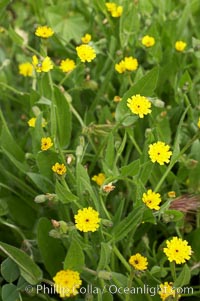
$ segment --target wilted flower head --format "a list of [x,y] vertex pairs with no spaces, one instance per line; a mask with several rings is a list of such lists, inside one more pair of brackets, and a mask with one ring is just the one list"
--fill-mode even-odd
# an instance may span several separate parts
[[170,203],[170,207],[168,208],[180,211],[184,213],[190,213],[198,211],[200,208],[200,196],[198,195],[189,195],[185,194],[175,199]]

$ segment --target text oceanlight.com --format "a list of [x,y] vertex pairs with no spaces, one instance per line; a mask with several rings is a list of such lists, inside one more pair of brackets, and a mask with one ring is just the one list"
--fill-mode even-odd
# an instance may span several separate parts
[[[169,295],[169,287],[165,287],[165,286],[161,289],[159,285],[154,287],[147,285],[142,286],[144,287],[125,287],[119,286],[119,287],[113,284],[111,285],[106,285],[102,288],[96,287],[91,284],[84,287],[83,285],[82,287],[78,289],[79,294],[94,294],[92,295],[102,294],[108,292],[113,295],[116,294],[130,294],[134,295],[143,294],[147,294],[151,296],[154,296],[160,292],[165,293],[167,292]],[[53,286],[48,286],[44,285],[40,285],[34,286],[28,285],[25,289],[26,292],[29,293],[35,292],[36,294],[41,293],[47,294],[49,295],[54,294],[58,291],[59,291],[65,294],[69,293],[72,290],[66,287],[60,287],[55,285]],[[193,288],[191,287],[172,287],[171,290],[172,294],[175,291],[178,295],[185,294],[193,294]],[[77,289],[75,285],[74,289],[74,293]],[[73,292],[73,287],[72,289]]]

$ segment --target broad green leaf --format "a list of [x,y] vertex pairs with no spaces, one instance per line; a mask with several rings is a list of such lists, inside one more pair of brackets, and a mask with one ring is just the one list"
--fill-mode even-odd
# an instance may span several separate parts
[[140,169],[140,160],[138,159],[135,161],[134,161],[127,165],[121,167],[121,175],[126,177],[129,176],[136,176],[138,173]]
[[8,208],[6,199],[2,198],[0,200],[0,216],[2,216],[7,215],[8,211]]
[[16,286],[12,284],[4,284],[2,288],[2,292],[1,297],[2,295],[2,301],[15,301],[20,300],[19,297],[19,293]]
[[64,203],[76,202],[79,198],[75,195],[68,189],[67,188],[66,186],[63,186],[57,179],[55,189],[56,195],[57,195],[59,200],[63,203],[66,204]]
[[77,44],[78,43],[80,42],[81,38],[84,34],[88,27],[88,25],[82,15],[78,13],[71,14],[65,9],[67,9],[66,4],[61,4],[48,7],[45,10],[45,14],[48,21],[48,23],[54,30],[59,37],[63,37],[65,43],[70,41],[71,40],[75,40]]
[[165,222],[175,222],[183,219],[184,217],[184,213],[177,210],[165,210],[163,214],[163,218]]
[[112,252],[112,248],[110,244],[108,243],[101,242],[101,246],[100,257],[97,269],[98,271],[101,270],[105,269],[108,264],[109,266],[111,253]]
[[[153,69],[146,74],[131,87],[124,95],[121,102],[118,104],[115,117],[118,122],[120,121],[122,122],[126,120],[124,119],[128,117],[132,114],[127,106],[127,99],[132,96],[138,94],[142,95],[143,96],[150,96],[154,93],[153,92],[156,87],[158,76],[158,71],[159,71],[158,67],[154,67]],[[136,118],[135,116],[132,117]]]
[[39,250],[42,257],[43,262],[46,269],[51,276],[52,277],[60,270],[62,269],[62,263],[65,257],[65,252],[66,252],[60,240],[50,237],[49,234],[50,230],[52,230],[52,226],[50,221],[46,218],[41,218],[38,223],[37,230],[37,241]]
[[24,279],[29,283],[33,285],[35,285],[41,281],[42,277],[42,272],[40,269],[34,262],[26,253],[22,251],[17,248],[2,242],[0,242],[0,250],[3,252],[11,259],[17,264]]
[[140,206],[141,207],[134,208],[131,213],[120,222],[116,225],[113,226],[113,230],[111,232],[112,236],[111,242],[116,242],[121,240],[125,237],[131,232],[133,233],[135,231],[142,221],[143,214],[144,210],[144,208]]
[[1,273],[3,277],[6,281],[10,283],[11,282],[15,281],[20,275],[20,273],[19,269],[17,265],[13,260],[8,257],[2,262],[1,267]]
[[64,95],[59,89],[55,87],[54,90],[54,95],[55,99],[54,100],[56,116],[57,130],[57,137],[60,147],[67,147],[70,141],[72,125],[71,122],[71,113],[68,102]]
[[48,152],[38,152],[37,156],[36,157],[36,162],[40,172],[40,174],[52,180],[54,174],[52,170],[52,166],[57,162],[59,162],[58,159],[58,154],[49,150]]
[[68,250],[66,257],[64,261],[64,269],[70,269],[75,270],[81,272],[84,266],[85,262],[85,257],[82,248],[79,243],[79,242],[74,239],[73,239]]
[[28,172],[27,175],[32,181],[36,186],[39,189],[43,192],[46,193],[53,192],[54,188],[53,190],[53,185],[51,181],[47,178],[41,175],[36,173]]
[[173,285],[175,288],[179,288],[190,283],[191,275],[190,269],[187,264],[185,264],[179,275],[175,281]]

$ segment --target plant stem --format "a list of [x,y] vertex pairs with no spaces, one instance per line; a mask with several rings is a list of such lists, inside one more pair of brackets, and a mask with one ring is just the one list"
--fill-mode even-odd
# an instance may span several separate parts
[[131,270],[131,268],[126,260],[120,252],[116,246],[114,246],[113,249],[114,252],[118,258],[122,263],[129,273]]
[[173,260],[171,263],[170,261],[170,266],[173,280],[175,283],[176,277],[176,270],[175,263]]

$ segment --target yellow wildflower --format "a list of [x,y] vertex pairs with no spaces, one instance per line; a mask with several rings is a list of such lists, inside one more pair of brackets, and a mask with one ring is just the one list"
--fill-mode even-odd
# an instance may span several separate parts
[[19,67],[19,74],[24,76],[27,77],[31,77],[33,74],[33,67],[31,63],[27,62],[19,64],[18,69]]
[[174,191],[169,191],[167,194],[169,198],[175,198],[176,196],[176,192]]
[[91,37],[92,38],[90,34],[86,33],[85,36],[84,35],[81,39],[82,43],[87,44],[91,41]]
[[160,291],[158,293],[160,296],[162,300],[163,301],[168,300],[168,297],[171,296],[174,298],[175,298],[176,291],[175,290],[172,284],[172,283],[165,282],[162,284],[160,284]]
[[138,270],[142,271],[147,269],[148,263],[147,258],[143,256],[139,253],[136,254],[131,256],[129,260],[129,263],[137,270]]
[[170,162],[169,158],[171,157],[172,153],[170,150],[169,152],[170,146],[164,143],[165,142],[157,141],[159,142],[149,145],[149,149],[148,153],[152,162],[154,163],[157,162],[161,165],[164,165],[164,163],[168,163]]
[[96,53],[94,49],[91,46],[83,44],[84,45],[81,45],[77,47],[76,48],[77,54],[81,61],[82,62],[90,62],[96,57]]
[[187,44],[185,42],[181,41],[176,41],[175,45],[175,49],[180,52],[184,51],[185,47],[186,49]]
[[155,44],[155,40],[154,37],[148,36],[150,35],[145,35],[142,39],[142,41],[141,41],[144,46],[148,48],[153,46]]
[[158,193],[152,192],[152,190],[150,189],[147,191],[148,192],[143,194],[142,200],[145,204],[145,205],[151,209],[159,210],[160,208],[159,203],[160,205],[161,199],[160,194]]
[[79,209],[77,215],[75,215],[75,225],[78,230],[85,232],[95,232],[99,227],[100,219],[99,217],[99,213],[91,207],[89,207],[87,208]]
[[67,58],[67,59],[61,61],[60,66],[59,68],[64,72],[68,73],[69,72],[75,69],[76,66],[74,61],[70,59]]
[[62,270],[58,272],[57,273],[53,278],[53,280],[55,283],[54,287],[55,287],[56,292],[60,295],[61,298],[70,297],[74,296],[78,294],[78,290],[77,289],[81,287],[82,281],[80,278],[80,274],[76,271],[73,271],[68,269],[66,270]]
[[138,67],[138,63],[137,59],[132,57],[132,56],[128,57],[125,57],[124,61],[125,65],[125,69],[129,71],[133,71],[137,69]]
[[42,151],[46,151],[47,150],[53,146],[53,143],[50,137],[45,137],[41,139],[41,149]]
[[105,178],[106,178],[104,173],[99,173],[98,175],[94,175],[92,178],[92,180],[96,182],[99,186],[101,186],[105,180]]
[[199,117],[197,125],[199,129],[200,127],[200,119]]
[[133,96],[132,97],[127,99],[127,105],[133,114],[139,115],[140,118],[144,118],[144,115],[151,113],[151,102],[146,97],[142,96],[139,94]]
[[[29,119],[27,123],[28,123],[29,127],[35,127],[36,123],[36,117],[31,117],[33,118]],[[45,127],[47,123],[45,119],[43,117],[42,122],[42,127]]]
[[62,163],[63,164],[57,163],[55,163],[52,167],[53,172],[57,173],[59,175],[64,175],[66,172],[66,166]]
[[120,74],[125,72],[126,70],[125,62],[126,61],[122,60],[117,64],[115,64],[115,69],[119,74],[120,72]]
[[192,251],[191,246],[189,246],[187,241],[177,237],[173,237],[170,241],[166,240],[167,247],[163,249],[164,252],[168,258],[168,259],[170,262],[174,261],[178,264],[180,264],[184,263],[191,258]]
[[122,6],[118,6],[118,5],[112,2],[107,2],[106,5],[107,9],[111,14],[112,17],[116,18],[121,16],[123,11],[123,7]]
[[32,63],[37,73],[38,72],[47,72],[51,70],[52,68],[53,70],[53,64],[51,60],[48,56],[42,60],[39,61],[36,55],[35,54],[32,58]]
[[47,26],[41,26],[37,27],[37,28],[35,32],[35,35],[42,38],[47,38],[51,37],[54,33],[54,31],[52,30],[53,29]]

